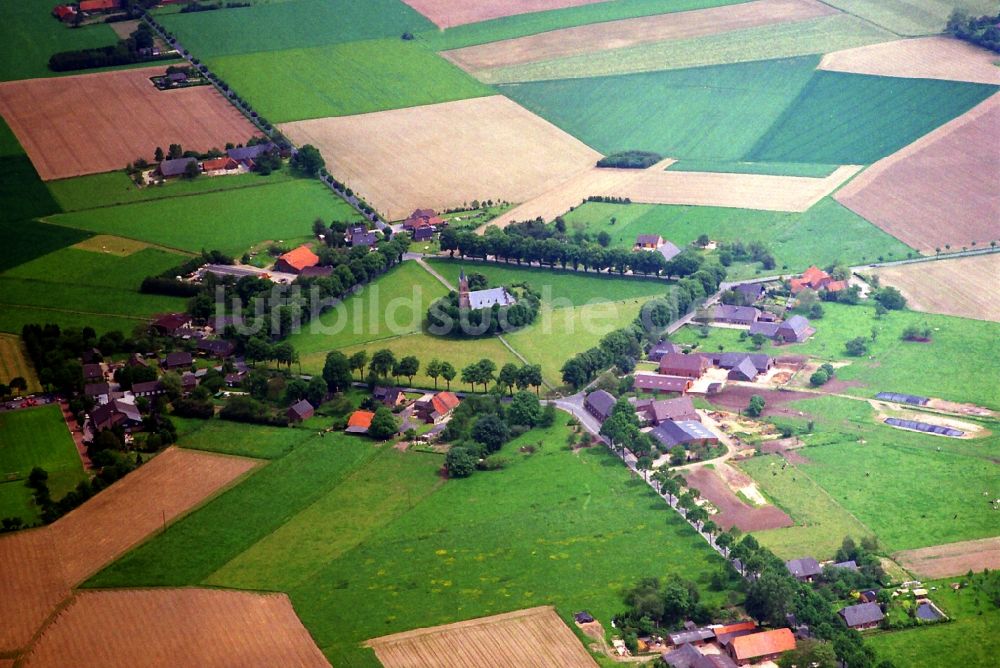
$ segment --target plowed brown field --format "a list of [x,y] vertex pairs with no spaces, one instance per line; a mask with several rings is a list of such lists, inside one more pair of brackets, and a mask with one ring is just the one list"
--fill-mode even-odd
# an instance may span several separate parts
[[538,607],[459,623],[411,631],[373,639],[368,642],[385,668],[463,668],[469,666],[500,666],[522,668],[591,668],[597,665],[574,634],[551,607]]
[[698,489],[701,496],[711,502],[719,511],[712,519],[719,527],[726,530],[734,526],[745,532],[789,527],[794,524],[789,515],[773,505],[754,507],[743,502],[713,469],[699,468],[685,476],[688,485]]
[[1000,322],[1000,291],[993,289],[984,289],[984,286],[997,286],[1000,282],[1000,253],[881,268],[874,271],[884,285],[890,285],[900,290],[907,299],[907,306],[913,310]]
[[388,219],[398,220],[417,208],[447,209],[476,199],[524,202],[545,193],[595,164],[601,155],[566,133],[501,95],[345,117],[324,118],[283,124],[280,128],[297,144],[311,143],[319,148],[330,170]]
[[1000,153],[995,149],[1000,130],[1000,94],[996,94],[965,114],[948,123],[894,154],[876,163],[844,187],[834,196],[839,202],[913,248],[930,253],[949,244],[956,248],[976,242],[981,245],[1000,239],[1000,191],[997,187],[997,176],[1000,172]]
[[464,24],[472,23],[514,15],[596,3],[606,0],[402,0],[407,4],[425,16],[442,29]]
[[919,577],[930,579],[963,575],[970,570],[980,571],[986,568],[993,570],[1000,568],[1000,537],[986,538],[899,552],[892,556],[896,561]]
[[257,461],[170,448],[136,471],[49,526],[0,538],[0,620],[0,652],[12,652],[25,645],[44,620],[68,594],[71,588],[171,520],[189,510],[207,497],[257,465]]
[[925,78],[973,82],[1000,85],[1000,68],[993,64],[999,57],[994,53],[957,39],[940,36],[931,36],[872,45],[826,54],[822,60],[819,69],[854,73],[909,78]]
[[155,148],[177,143],[187,150],[206,151],[214,147],[221,148],[228,142],[244,142],[256,133],[255,128],[210,85],[169,91],[158,91],[148,78],[165,72],[163,66],[49,79],[37,79],[0,83],[0,111],[24,148],[42,179],[47,180],[118,170],[140,157],[152,162]]
[[742,4],[599,23],[545,32],[535,35],[447,51],[440,54],[469,72],[555,59],[669,40],[691,38],[774,24],[801,21],[837,13],[834,9],[815,0],[756,0]]
[[244,592],[196,589],[164,589],[85,592],[77,594],[69,605],[52,621],[22,660],[21,665],[41,668],[71,666],[82,668],[137,668],[158,666],[241,667],[329,667],[328,663],[296,615],[287,596],[283,594],[262,595]]

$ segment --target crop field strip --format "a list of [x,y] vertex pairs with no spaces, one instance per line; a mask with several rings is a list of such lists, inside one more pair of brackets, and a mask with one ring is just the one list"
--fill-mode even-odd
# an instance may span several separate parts
[[[96,74],[83,74],[56,80],[38,79],[0,84],[0,111],[26,150],[42,179],[49,180],[114,170],[141,157],[152,161],[154,147],[178,143],[191,150],[205,151],[223,146],[228,142],[243,142],[257,134],[255,128],[212,87],[202,86],[170,91],[158,91],[148,78],[165,70],[163,66]],[[123,127],[120,121],[123,109],[128,109],[132,122]]]
[[967,573],[970,569],[978,572],[984,569],[994,570],[1000,567],[1000,536],[982,539],[966,541],[898,552],[892,556],[904,567],[919,577],[926,578],[958,577]]
[[994,63],[997,59],[997,54],[951,37],[933,36],[889,42],[825,54],[818,68],[824,70],[883,76],[938,79],[1000,85],[1000,69]]
[[838,193],[835,199],[902,241],[925,253],[930,253],[947,245],[958,247],[997,240],[996,220],[1000,220],[1000,199],[995,186],[995,176],[1000,170],[1000,156],[989,150],[969,150],[970,146],[990,146],[1000,132],[1000,93],[995,95],[965,114],[938,128],[901,150],[876,163]]
[[914,36],[939,33],[944,30],[948,17],[954,9],[966,10],[971,15],[979,16],[997,12],[996,0],[826,0],[830,5],[883,27],[900,35]]
[[0,334],[0,382],[7,383],[13,378],[18,377],[24,378],[28,384],[27,393],[40,392],[41,386],[36,372],[27,356],[19,336]]
[[443,29],[466,24],[482,22],[514,15],[532,13],[603,2],[604,0],[428,0],[402,0],[407,4],[431,20],[438,28]]
[[986,255],[942,260],[933,262],[881,268],[874,271],[884,285],[890,285],[900,290],[906,296],[909,309],[955,316],[1000,322],[1000,291],[983,287],[996,284],[1000,279],[1000,252]]

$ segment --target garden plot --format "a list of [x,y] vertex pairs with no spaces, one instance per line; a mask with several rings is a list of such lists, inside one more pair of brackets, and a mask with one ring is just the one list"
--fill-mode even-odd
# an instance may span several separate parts
[[905,551],[896,553],[894,557],[900,564],[920,577],[929,578],[951,577],[963,575],[971,569],[977,572],[987,568],[993,570],[1000,568],[1000,536],[986,539],[965,541]]
[[913,39],[895,41],[839,51],[824,55],[819,69],[863,74],[910,78],[928,78],[1000,85],[1000,69],[993,63],[999,58],[996,54],[960,40],[941,36],[933,36]]

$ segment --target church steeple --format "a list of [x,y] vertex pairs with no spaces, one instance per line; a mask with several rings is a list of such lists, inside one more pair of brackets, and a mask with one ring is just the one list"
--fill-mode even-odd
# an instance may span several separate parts
[[459,307],[462,308],[468,309],[471,305],[469,293],[470,293],[467,276],[464,273],[464,269],[460,267],[459,286],[458,294],[459,296]]

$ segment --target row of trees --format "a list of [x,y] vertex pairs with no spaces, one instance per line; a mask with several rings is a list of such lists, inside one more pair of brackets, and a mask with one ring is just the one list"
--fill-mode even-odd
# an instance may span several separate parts
[[955,9],[949,18],[946,28],[948,32],[956,37],[991,50],[1000,54],[1000,15],[975,17],[969,15],[965,10]]

